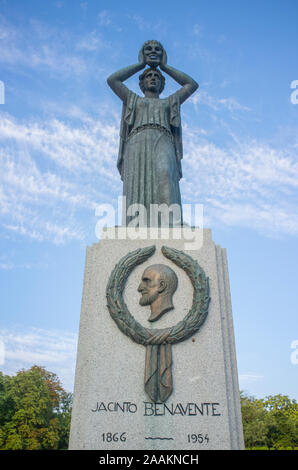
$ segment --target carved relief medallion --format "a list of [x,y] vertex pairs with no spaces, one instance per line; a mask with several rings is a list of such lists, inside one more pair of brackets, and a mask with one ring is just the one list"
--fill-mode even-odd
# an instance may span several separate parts
[[[155,246],[151,246],[128,253],[117,263],[110,276],[106,291],[107,305],[111,316],[121,331],[134,341],[146,347],[145,376],[145,391],[153,402],[165,402],[172,392],[172,356],[171,345],[178,342],[183,341],[197,332],[204,322],[207,316],[210,299],[209,294],[209,280],[200,266],[192,257],[182,251],[163,246],[161,250],[163,255],[185,271],[189,277],[193,287],[193,299],[192,306],[185,318],[174,326],[170,328],[158,329],[147,329],[137,322],[128,310],[123,298],[123,293],[127,279],[134,268],[148,259],[155,251]],[[150,305],[151,314],[148,320],[152,322],[157,320],[168,311],[174,308],[172,298],[178,284],[178,279],[173,269],[163,264],[156,264],[145,268],[138,289],[141,295],[140,300],[140,306]]]

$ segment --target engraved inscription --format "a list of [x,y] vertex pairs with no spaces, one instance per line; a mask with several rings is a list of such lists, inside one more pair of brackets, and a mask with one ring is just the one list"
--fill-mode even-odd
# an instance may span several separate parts
[[209,438],[207,434],[204,435],[200,433],[198,434],[193,433],[187,435],[187,439],[188,443],[199,444],[208,444],[209,442]]
[[[221,416],[220,409],[220,403],[216,402],[192,403],[194,402],[182,403],[181,402],[168,404],[162,403],[143,402],[142,412],[143,416],[165,416],[169,415],[174,416],[205,416],[216,417]],[[111,402],[97,401],[95,406],[91,410],[92,412],[107,413],[121,413],[119,414],[130,413],[134,414],[138,412],[139,408],[137,404],[131,401]]]
[[97,402],[95,408],[96,409],[91,409],[92,412],[113,412],[132,413],[136,413],[137,409],[137,405],[136,404],[129,401],[124,401],[126,402],[110,402],[106,403],[102,402]]
[[173,404],[158,403],[144,402],[144,416],[163,416],[167,415],[196,416],[218,416],[222,415],[218,412],[219,403],[200,403],[202,404],[192,403],[183,404],[181,403]]

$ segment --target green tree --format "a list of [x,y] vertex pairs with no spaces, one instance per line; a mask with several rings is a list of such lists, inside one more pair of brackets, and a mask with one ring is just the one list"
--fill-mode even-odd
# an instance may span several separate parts
[[269,448],[280,449],[290,448],[294,450],[297,445],[298,447],[298,403],[285,395],[278,394],[278,395],[266,397],[263,401],[264,407],[267,412],[268,430],[266,440],[266,442]]
[[41,367],[35,366],[26,371],[22,370],[12,377],[0,374],[0,449],[26,449],[30,450],[39,449],[60,449],[67,448],[71,408],[71,395],[63,389],[57,376]]
[[59,423],[59,442],[58,449],[67,449],[68,447],[70,427],[71,418],[72,404],[72,394],[65,391],[61,397],[60,406],[60,411],[58,415]]
[[295,400],[291,400],[288,396],[282,395],[269,396],[263,399],[258,399],[247,396],[241,391],[241,403],[243,427],[245,444],[246,448],[261,447],[266,447],[269,449],[295,449],[298,445],[298,405]]
[[262,402],[263,401],[251,396],[246,396],[242,391],[240,394],[241,404],[242,418],[245,447],[248,448],[265,445],[265,441],[268,428],[268,424],[266,418],[266,411]]

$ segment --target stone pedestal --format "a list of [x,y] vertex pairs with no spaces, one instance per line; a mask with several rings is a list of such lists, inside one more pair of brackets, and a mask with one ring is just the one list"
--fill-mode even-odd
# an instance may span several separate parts
[[[183,231],[181,239],[174,228],[170,230],[170,239],[160,239],[160,232],[157,239],[118,239],[125,236],[120,229],[107,229],[100,242],[87,248],[74,395],[70,440],[70,449],[126,449],[133,450],[160,449],[164,450],[243,449],[243,436],[231,304],[226,251],[212,241],[210,229],[196,229],[197,244],[188,243],[192,232]],[[209,278],[211,300],[207,317],[199,331],[189,338],[172,346],[172,360],[173,392],[164,403],[153,403],[144,390],[145,348],[122,333],[112,318],[107,307],[106,288],[111,272],[120,259],[135,249],[156,245],[156,251],[149,259],[135,268],[128,277],[124,293],[124,300],[131,314],[143,326],[151,329],[172,327],[186,316],[192,305],[193,287],[185,271],[163,256],[161,249],[163,245],[183,251],[196,260]],[[166,264],[174,270],[178,277],[178,287],[173,299],[175,308],[166,313],[154,323],[149,323],[150,306],[139,306],[140,294],[137,290],[144,268],[157,263]]]

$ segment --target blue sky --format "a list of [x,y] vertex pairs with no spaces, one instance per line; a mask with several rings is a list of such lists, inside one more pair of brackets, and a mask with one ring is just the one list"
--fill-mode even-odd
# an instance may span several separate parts
[[[1,371],[11,374],[37,363],[58,374],[67,389],[72,390],[86,246],[97,241],[95,234],[95,205],[109,202],[115,205],[122,189],[116,166],[121,105],[106,84],[106,77],[119,68],[136,62],[139,49],[145,40],[154,38],[162,42],[167,52],[169,64],[188,73],[199,82],[200,88],[183,106],[184,155],[181,188],[183,202],[204,204],[204,226],[212,228],[214,241],[227,249],[228,254],[240,387],[258,397],[280,393],[298,399],[298,366],[293,342],[297,340],[298,219],[297,200],[298,176],[298,106],[291,102],[291,82],[298,79],[298,4],[295,0],[221,1],[161,1],[142,2],[53,0],[41,1],[0,0],[0,79],[5,85],[5,103],[0,105],[0,259],[1,299],[0,336],[2,347]],[[177,85],[167,76],[164,97],[177,89]],[[138,92],[137,78],[133,77],[126,84]]]

